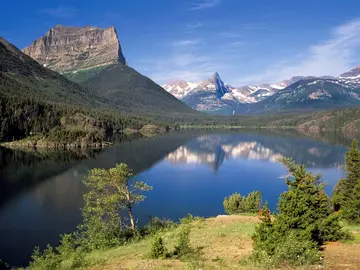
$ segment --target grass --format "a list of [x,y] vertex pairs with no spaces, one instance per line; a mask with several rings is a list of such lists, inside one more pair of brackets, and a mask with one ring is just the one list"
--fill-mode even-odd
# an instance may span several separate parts
[[[126,245],[111,249],[93,252],[85,255],[83,260],[87,268],[82,269],[243,269],[247,270],[252,269],[256,269],[255,265],[240,263],[243,259],[248,257],[252,251],[252,241],[251,236],[254,232],[256,224],[259,222],[259,218],[251,215],[222,215],[215,218],[195,218],[191,216],[182,219],[182,224],[191,224],[191,230],[190,237],[191,247],[195,252],[180,259],[173,258],[163,259],[151,259],[150,254],[151,246],[154,236],[150,236],[137,242],[133,242]],[[360,226],[356,226],[343,223],[344,227],[349,230],[356,236],[354,241],[327,243],[324,247],[324,263],[321,265],[293,268],[288,266],[283,266],[279,269],[294,269],[299,270],[323,268],[332,270],[343,269],[359,269],[360,261]],[[164,241],[167,251],[173,251],[177,240],[180,227],[172,227],[172,228],[161,232],[160,234]],[[62,265],[68,265],[66,260]]]
[[[344,221],[342,221],[342,225],[344,229],[349,231],[352,232],[353,236],[354,236],[354,240],[352,241],[347,241],[344,243],[359,243],[360,245],[360,225],[358,225],[350,224]],[[360,253],[359,256],[360,258]]]
[[[239,267],[239,259],[251,253],[251,234],[253,234],[255,225],[258,220],[256,217],[246,216],[221,216],[216,218],[202,219],[192,222],[192,227],[190,236],[191,242],[191,246],[196,249],[200,250],[200,257],[193,257],[183,260],[167,259],[159,260],[149,259],[148,254],[151,248],[152,238],[148,238],[136,243],[131,243],[125,246],[105,251],[99,251],[89,254],[85,259],[92,267],[89,269],[119,269],[120,264],[122,269],[132,269],[136,268],[145,269],[182,269],[203,267],[207,268],[226,268],[231,269]],[[177,233],[179,229],[164,232],[162,235],[168,251],[174,248]]]

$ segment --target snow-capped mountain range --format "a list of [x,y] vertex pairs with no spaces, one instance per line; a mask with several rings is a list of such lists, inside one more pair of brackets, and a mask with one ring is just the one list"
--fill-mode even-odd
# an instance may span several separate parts
[[[309,99],[313,104],[314,109],[326,107],[323,103],[337,104],[335,107],[341,107],[344,100],[344,106],[353,105],[360,106],[360,67],[358,67],[337,77],[325,76],[321,77],[307,76],[309,77],[298,76],[273,84],[247,85],[240,87],[235,87],[224,83],[221,79],[219,74],[215,73],[212,77],[205,81],[199,82],[176,81],[163,85],[164,89],[194,109],[201,111],[223,114],[230,114],[251,112],[270,111],[272,108],[279,109],[292,106],[297,107],[301,103],[306,103]],[[321,101],[321,106],[318,105],[320,99]],[[296,83],[296,89],[293,88]]]

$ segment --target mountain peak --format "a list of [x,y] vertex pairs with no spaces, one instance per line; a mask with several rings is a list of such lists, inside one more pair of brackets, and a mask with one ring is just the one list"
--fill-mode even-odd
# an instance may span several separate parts
[[65,26],[59,24],[52,28],[43,36],[35,41],[29,46],[22,51],[37,61],[44,66],[59,72],[71,72],[116,63],[126,64],[115,27],[101,28],[90,26],[81,27]]
[[360,67],[357,67],[353,69],[348,72],[344,73],[339,76],[341,78],[356,79],[360,77]]
[[218,80],[221,80],[220,76],[218,72],[216,72],[211,76],[212,77],[208,80],[216,82],[214,81]]

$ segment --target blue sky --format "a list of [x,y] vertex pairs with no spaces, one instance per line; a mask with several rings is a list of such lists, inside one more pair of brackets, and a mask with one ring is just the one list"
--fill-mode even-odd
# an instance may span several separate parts
[[175,79],[182,79],[192,81],[204,80],[217,71],[227,83],[238,86],[250,83],[276,82],[297,75],[338,75],[360,64],[360,1],[314,0],[291,1],[277,0],[255,0],[251,1],[239,0],[104,0],[100,1],[88,0],[36,1],[12,0],[2,2],[0,13],[0,34],[20,48],[27,46],[35,39],[46,33],[48,29],[58,24],[69,26],[79,26],[90,25],[104,27],[113,25],[117,28],[121,44],[129,65],[160,83]]

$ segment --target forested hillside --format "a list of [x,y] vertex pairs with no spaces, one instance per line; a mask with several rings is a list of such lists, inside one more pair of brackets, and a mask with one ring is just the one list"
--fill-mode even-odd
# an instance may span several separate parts
[[194,115],[199,114],[187,106],[162,88],[150,79],[142,75],[132,68],[119,63],[87,70],[79,71],[75,73],[66,73],[67,77],[85,87],[91,89],[98,96],[108,100],[112,106],[124,111],[137,114],[158,115],[164,114],[169,115],[187,114]]
[[127,115],[111,107],[110,102],[104,98],[97,96],[89,90],[80,86],[61,75],[42,66],[5,40],[1,38],[0,43],[0,141],[10,141],[20,139],[32,135],[42,139],[46,139],[60,143],[70,143],[77,142],[77,144],[99,143],[109,136],[125,127],[139,129],[146,124],[152,123],[152,121],[141,116]]

